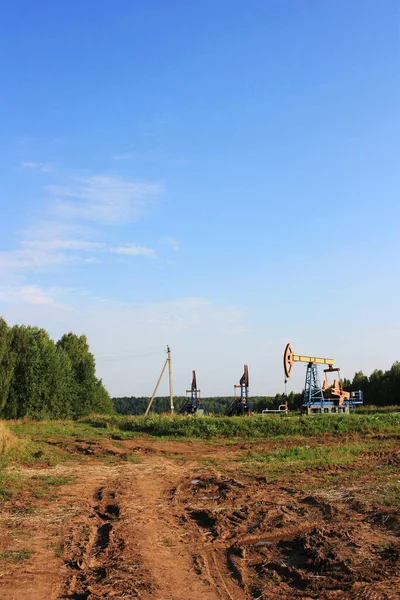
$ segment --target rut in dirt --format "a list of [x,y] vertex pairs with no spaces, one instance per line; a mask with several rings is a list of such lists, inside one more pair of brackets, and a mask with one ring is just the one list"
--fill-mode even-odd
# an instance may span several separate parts
[[110,597],[121,597],[140,598],[140,586],[147,590],[151,587],[149,583],[141,581],[139,561],[135,560],[130,564],[125,562],[123,554],[126,545],[123,535],[123,526],[121,522],[121,507],[115,497],[121,493],[120,483],[116,480],[96,490],[90,503],[88,512],[80,517],[74,524],[66,544],[66,557],[65,564],[69,571],[62,598],[73,600],[95,600]]

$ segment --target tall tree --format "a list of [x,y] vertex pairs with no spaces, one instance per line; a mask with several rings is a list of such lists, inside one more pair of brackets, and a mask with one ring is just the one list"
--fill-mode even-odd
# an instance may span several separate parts
[[74,396],[75,400],[72,409],[74,417],[88,414],[92,412],[113,412],[113,406],[111,400],[102,383],[97,380],[95,372],[95,360],[93,355],[89,350],[89,346],[85,335],[78,336],[72,333],[64,334],[57,344],[58,347],[63,349],[68,355],[71,362],[73,375],[75,384]]
[[14,356],[11,351],[11,346],[12,332],[3,318],[0,316],[0,415],[3,413],[8,397],[15,366]]
[[31,406],[38,404],[38,395],[41,384],[41,359],[36,340],[36,336],[39,330],[36,328],[16,325],[12,328],[11,335],[10,351],[15,365],[12,379],[9,390],[8,398],[3,412],[7,418],[19,418],[25,416],[28,412]]

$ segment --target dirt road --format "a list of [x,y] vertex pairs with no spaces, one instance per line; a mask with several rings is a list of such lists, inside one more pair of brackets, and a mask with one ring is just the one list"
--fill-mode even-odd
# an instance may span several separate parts
[[[111,464],[104,464],[96,451],[84,461],[75,460],[47,469],[17,469],[21,475],[32,478],[45,476],[70,478],[71,482],[59,487],[55,496],[38,498],[33,505],[27,502],[28,490],[6,503],[2,511],[0,552],[18,557],[28,548],[31,554],[22,561],[0,562],[0,600],[21,600],[129,598],[167,600],[263,600],[300,598],[394,600],[400,598],[400,530],[398,514],[392,509],[377,508],[357,501],[350,486],[322,488],[312,493],[305,492],[297,481],[290,485],[203,465],[194,459],[200,449],[205,460],[219,452],[233,459],[240,450],[237,446],[217,448],[162,442],[148,442],[141,445],[128,440],[114,447],[110,441],[100,444],[102,452],[113,458]],[[122,460],[129,450],[130,461]]]

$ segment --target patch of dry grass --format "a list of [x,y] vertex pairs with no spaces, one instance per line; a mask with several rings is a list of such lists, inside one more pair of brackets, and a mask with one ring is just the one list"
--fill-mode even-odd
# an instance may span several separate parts
[[21,444],[21,440],[16,436],[6,427],[4,423],[0,422],[0,457],[4,457],[9,456],[15,453]]
[[29,435],[23,434],[19,436],[12,432],[8,426],[4,421],[0,421],[0,470],[4,468],[12,462],[30,465],[38,462],[50,464],[56,464],[62,457],[62,452],[57,448],[51,448],[47,445],[39,442],[33,441]]

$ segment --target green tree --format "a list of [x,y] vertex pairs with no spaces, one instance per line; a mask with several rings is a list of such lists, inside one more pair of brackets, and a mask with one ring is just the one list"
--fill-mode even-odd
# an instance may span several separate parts
[[369,381],[368,377],[364,375],[362,371],[360,371],[355,373],[352,383],[351,387],[351,391],[356,391],[361,390],[364,394],[364,395],[368,394]]
[[84,335],[78,336],[72,333],[69,333],[62,336],[57,345],[58,348],[62,348],[68,355],[71,363],[74,382],[74,399],[72,409],[72,415],[74,418],[94,412],[107,413],[113,412],[113,406],[110,398],[101,381],[97,381],[95,370],[95,360],[93,355],[90,351],[86,336]]
[[369,378],[369,383],[365,400],[366,403],[376,405],[378,406],[382,404],[382,385],[383,371],[375,369],[371,374]]
[[51,408],[51,416],[55,418],[65,419],[74,417],[73,409],[75,402],[75,393],[76,393],[74,376],[70,359],[66,351],[62,347],[57,347],[54,343],[54,353],[52,357],[52,369],[50,373],[49,390],[49,404]]
[[12,328],[11,333],[10,350],[14,364],[13,376],[10,383],[8,399],[3,411],[6,418],[20,418],[24,416],[28,413],[30,406],[39,405],[38,396],[40,392],[41,383],[41,358],[36,340],[39,330],[38,328],[22,326],[17,325]]
[[13,375],[15,363],[14,356],[11,351],[11,346],[12,332],[3,318],[0,317],[0,415],[2,415],[9,395],[9,391]]
[[111,414],[115,412],[113,403],[111,397],[103,384],[102,380],[96,380],[96,393],[95,402],[93,406],[93,412],[105,414]]
[[380,393],[380,404],[383,405],[400,405],[400,362],[396,361],[389,370],[384,373],[381,380],[382,382]]

